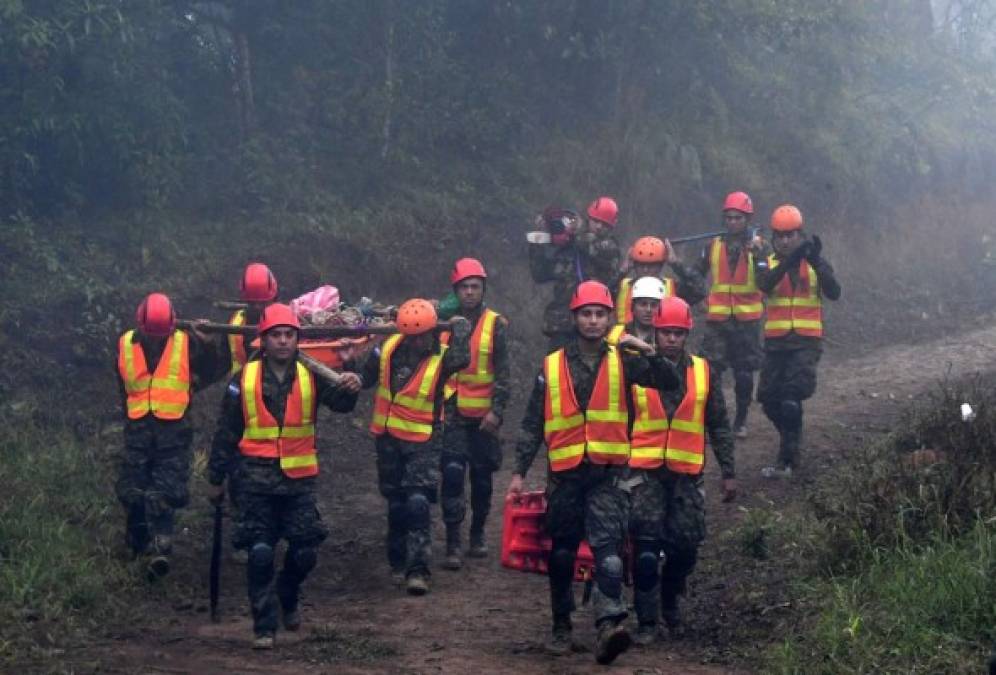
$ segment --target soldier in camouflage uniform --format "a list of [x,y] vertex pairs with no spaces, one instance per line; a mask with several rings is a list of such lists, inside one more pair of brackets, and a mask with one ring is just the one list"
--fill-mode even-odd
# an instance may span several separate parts
[[445,393],[443,446],[441,464],[442,477],[441,500],[446,533],[447,554],[442,567],[453,570],[461,568],[461,526],[465,516],[464,482],[469,464],[471,495],[470,557],[482,558],[488,555],[483,530],[490,510],[494,474],[501,466],[502,450],[498,435],[509,396],[510,372],[506,340],[507,320],[484,305],[487,272],[477,259],[465,258],[456,262],[450,279],[460,303],[459,315],[467,319],[472,327],[470,346],[471,363],[447,383]]
[[811,397],[816,389],[817,369],[822,353],[822,297],[835,301],[841,296],[841,288],[828,261],[822,257],[822,244],[818,236],[808,240],[803,230],[803,215],[793,205],[782,205],[773,212],[771,222],[775,252],[757,279],[758,286],[767,296],[768,309],[765,324],[765,351],[757,395],[764,412],[780,433],[780,446],[776,464],[762,469],[764,477],[789,477],[797,463],[803,420],[803,401]]
[[617,221],[618,209],[615,201],[608,197],[600,197],[588,206],[586,224],[579,223],[575,214],[562,210],[547,210],[541,220],[561,223],[553,237],[553,244],[529,244],[529,259],[531,275],[536,283],[554,283],[553,296],[544,313],[543,332],[549,339],[548,349],[552,351],[572,341],[574,336],[573,321],[568,308],[575,287],[584,280],[597,280],[609,286],[615,284],[619,277],[621,251],[618,242],[611,232]]
[[[299,322],[288,305],[271,304],[264,311],[259,324],[263,356],[249,361],[241,372],[232,377],[222,401],[222,408],[209,459],[208,479],[212,487],[209,497],[216,504],[224,498],[224,481],[233,462],[237,465],[235,476],[242,492],[240,518],[232,540],[235,548],[248,550],[247,581],[255,637],[252,648],[269,649],[274,646],[278,602],[285,630],[296,631],[301,624],[298,609],[299,587],[316,564],[318,547],[328,534],[317,507],[315,489],[318,466],[315,444],[315,423],[319,403],[336,412],[351,412],[362,384],[356,373],[343,373],[337,385],[314,376],[296,360]],[[274,580],[275,549],[280,538],[288,542],[283,567]]]
[[[664,299],[654,318],[657,351],[674,364],[680,381],[679,387],[668,391],[634,390],[635,419],[631,441],[631,504],[630,527],[634,548],[634,606],[638,619],[637,644],[651,644],[656,636],[659,609],[673,635],[681,630],[679,598],[684,592],[686,579],[696,564],[698,547],[706,535],[704,486],[705,438],[707,434],[722,473],[724,501],[731,501],[736,495],[733,436],[730,429],[722,389],[712,383],[709,362],[686,353],[685,343],[692,326],[691,309],[682,299],[671,297]],[[661,573],[658,553],[664,550],[665,562]]]
[[169,570],[175,510],[186,506],[189,500],[188,483],[192,455],[191,446],[193,434],[187,411],[191,394],[218,379],[223,362],[218,344],[196,330],[189,333],[175,329],[175,317],[171,303],[165,295],[155,293],[146,298],[138,308],[137,319],[139,329],[126,332],[119,340],[118,370],[122,404],[126,417],[124,428],[124,450],[115,491],[126,512],[126,542],[135,557],[148,553],[150,579],[165,575]]
[[674,371],[660,356],[645,357],[622,350],[629,349],[652,354],[652,347],[628,334],[621,337],[618,349],[604,340],[613,321],[611,293],[603,284],[591,280],[578,286],[571,303],[576,329],[575,340],[546,357],[529,399],[516,449],[516,468],[508,489],[509,499],[521,493],[524,479],[541,445],[546,444],[548,461],[546,529],[553,541],[548,565],[554,630],[548,649],[556,655],[571,650],[571,613],[575,607],[572,586],[576,553],[582,539],[587,538],[596,560],[594,609],[598,636],[595,653],[598,663],[608,663],[628,648],[631,639],[623,623],[627,613],[622,598],[623,568],[621,553],[628,517],[628,497],[622,485],[628,456],[629,383],[669,390],[678,384]]
[[451,318],[452,332],[436,337],[437,316],[433,307],[427,300],[414,299],[404,302],[398,311],[397,324],[401,333],[386,340],[367,362],[362,373],[364,387],[377,386],[370,430],[375,436],[379,490],[387,501],[387,557],[395,580],[405,579],[408,594],[425,595],[429,589],[431,550],[431,504],[436,501],[439,487],[442,425],[440,421],[444,382],[470,363],[469,345],[470,325],[464,317]]
[[750,197],[741,191],[728,194],[724,204],[723,217],[728,233],[711,241],[703,250],[698,266],[699,273],[712,277],[707,303],[707,322],[702,347],[703,356],[708,359],[716,377],[715,386],[720,387],[723,373],[729,368],[733,371],[736,412],[733,428],[737,437],[744,438],[747,434],[746,420],[754,389],[754,372],[760,368],[762,358],[761,335],[761,319],[763,312],[763,298],[757,286],[756,279],[770,251],[761,239],[751,235],[750,224],[754,210]]

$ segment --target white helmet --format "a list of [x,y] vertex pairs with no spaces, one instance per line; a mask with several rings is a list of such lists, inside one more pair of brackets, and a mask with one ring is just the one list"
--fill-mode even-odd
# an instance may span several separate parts
[[659,301],[663,299],[665,295],[665,287],[664,283],[660,278],[647,276],[640,278],[634,282],[632,289],[632,299],[643,298],[654,299]]

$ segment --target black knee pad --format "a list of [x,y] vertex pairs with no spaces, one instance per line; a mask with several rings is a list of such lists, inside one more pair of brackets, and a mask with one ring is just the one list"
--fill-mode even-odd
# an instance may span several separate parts
[[408,495],[406,502],[406,512],[409,525],[414,529],[425,529],[429,527],[430,523],[430,502],[427,496],[421,492],[414,492]]
[[406,521],[407,515],[407,506],[406,501],[398,499],[391,499],[388,503],[388,523],[390,528],[394,529],[402,527]]
[[753,390],[753,375],[751,371],[735,371],[734,387],[737,399],[746,399],[751,397]]
[[264,569],[272,566],[274,558],[274,550],[272,546],[264,542],[260,542],[250,546],[248,557],[248,562],[251,567]]
[[299,573],[305,574],[311,571],[315,566],[317,562],[317,549],[313,546],[303,546],[301,547],[292,547],[288,552],[288,557],[293,561],[293,565]]
[[658,576],[659,554],[655,551],[649,550],[644,550],[638,553],[634,565],[634,585],[638,591],[651,590],[657,582]]
[[801,402],[796,400],[784,400],[780,402],[780,414],[782,422],[787,430],[794,431],[800,428],[802,420],[802,409]]
[[623,563],[621,557],[614,553],[601,557],[596,558],[595,580],[600,590],[607,598],[616,599],[620,597],[622,592],[623,576]]
[[444,464],[442,472],[442,491],[444,495],[454,495],[459,494],[463,491],[464,475],[464,465],[457,462],[450,461]]

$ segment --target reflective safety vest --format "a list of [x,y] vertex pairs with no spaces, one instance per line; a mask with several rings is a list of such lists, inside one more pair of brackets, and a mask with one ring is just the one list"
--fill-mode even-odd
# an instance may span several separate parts
[[135,330],[129,330],[119,338],[118,370],[126,391],[128,419],[141,419],[150,413],[161,420],[177,420],[182,418],[190,402],[189,338],[184,332],[177,330],[168,338],[154,373],[149,373],[146,359],[141,343],[134,340]]
[[[781,337],[792,331],[802,336],[821,337],[823,332],[822,317],[822,305],[816,272],[806,260],[801,260],[799,270],[797,287],[793,287],[788,273],[784,274],[768,297],[768,309],[764,330],[765,338]],[[773,255],[769,257],[769,268],[773,268],[779,262]]]
[[373,434],[379,436],[387,433],[396,438],[413,442],[426,442],[430,440],[433,428],[433,414],[442,361],[448,346],[441,342],[439,351],[423,359],[415,372],[403,388],[393,395],[390,390],[391,376],[391,357],[404,337],[399,333],[388,338],[383,344],[380,359],[380,377],[374,400],[374,410],[369,429]]
[[710,387],[709,370],[705,359],[693,356],[686,372],[686,394],[669,420],[658,389],[632,386],[635,414],[631,442],[630,466],[642,469],[655,469],[665,464],[668,470],[678,473],[697,474],[702,472],[704,465],[705,431],[705,409]]
[[[620,324],[628,324],[633,320],[632,313],[632,287],[634,280],[628,277],[621,280],[615,303],[616,311],[616,321]],[[676,295],[676,286],[674,278],[662,277],[665,289],[665,297],[670,297]]]
[[628,415],[622,358],[615,347],[610,346],[600,365],[587,410],[582,410],[575,395],[564,348],[550,354],[544,359],[544,374],[546,385],[544,433],[551,471],[566,471],[579,465],[586,454],[593,464],[625,464],[629,459]]
[[496,312],[486,308],[479,319],[470,340],[469,346],[471,357],[469,366],[450,377],[444,385],[444,398],[448,399],[456,393],[457,399],[457,408],[464,417],[483,418],[492,408],[492,399],[494,388],[494,368],[492,358],[494,350],[494,334],[495,324],[499,316]]
[[281,470],[290,478],[300,478],[318,475],[318,463],[315,444],[316,386],[314,376],[299,362],[295,361],[296,377],[286,400],[282,427],[265,405],[263,399],[263,360],[257,359],[246,363],[241,375],[242,401],[245,428],[238,447],[244,456],[279,459]]
[[707,321],[726,321],[732,316],[737,321],[755,321],[760,319],[764,308],[762,296],[755,283],[754,260],[753,253],[743,248],[738,258],[737,265],[731,275],[727,255],[727,247],[721,237],[717,237],[711,242],[710,253],[711,285],[707,301]]
[[[228,343],[232,360],[230,374],[233,375],[239,371],[248,360],[245,348],[245,336],[231,333],[228,337]],[[236,310],[229,319],[230,324],[240,326],[246,323],[245,310]]]

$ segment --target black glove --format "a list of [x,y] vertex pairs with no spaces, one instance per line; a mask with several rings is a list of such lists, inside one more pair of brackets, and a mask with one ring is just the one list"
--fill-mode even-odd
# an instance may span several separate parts
[[807,258],[812,248],[812,243],[808,241],[805,241],[796,248],[785,260],[785,264],[791,267],[797,267],[803,258]]
[[818,236],[814,235],[811,242],[807,242],[809,249],[805,257],[811,265],[816,266],[821,259],[822,243]]

